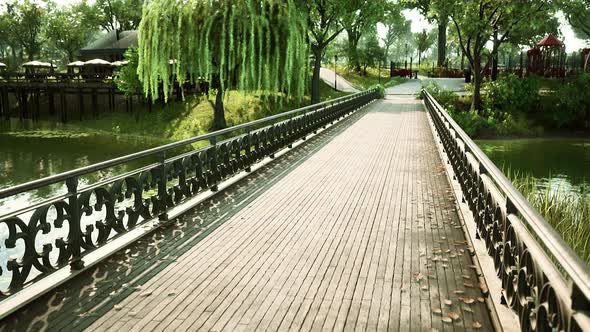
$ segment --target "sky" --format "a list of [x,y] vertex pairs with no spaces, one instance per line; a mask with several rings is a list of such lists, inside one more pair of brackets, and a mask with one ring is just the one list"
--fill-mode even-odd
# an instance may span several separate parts
[[[561,24],[560,31],[563,36],[563,40],[566,46],[566,52],[571,53],[569,52],[577,51],[581,48],[590,46],[587,41],[576,38],[574,32],[562,13],[558,12],[558,18]],[[404,12],[407,18],[412,21],[412,32],[419,32],[425,29],[430,30],[434,28],[424,18],[417,10],[405,10]],[[80,0],[54,0],[56,3],[65,5],[79,1]],[[383,26],[378,26],[378,32],[380,36],[385,34]],[[89,0],[88,3],[94,3],[94,0]]]

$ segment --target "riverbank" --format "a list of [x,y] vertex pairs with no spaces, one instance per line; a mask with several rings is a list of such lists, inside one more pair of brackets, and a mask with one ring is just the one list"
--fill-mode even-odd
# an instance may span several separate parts
[[[0,133],[4,135],[17,135],[21,137],[28,136],[40,139],[56,136],[65,136],[87,134],[106,134],[132,138],[137,137],[150,140],[156,140],[163,143],[175,141],[192,137],[208,132],[212,125],[213,115],[214,96],[186,96],[185,102],[171,101],[166,104],[158,102],[154,104],[150,112],[146,104],[134,107],[133,112],[124,112],[120,111],[100,113],[99,118],[91,118],[80,121],[73,120],[65,124],[54,121],[40,121],[36,123],[14,119],[9,123],[5,121],[0,121]],[[224,102],[226,119],[228,126],[236,125],[304,106],[309,104],[309,96],[300,101],[294,99],[278,98],[279,96],[270,96],[253,93],[243,93],[235,91],[229,91]],[[322,101],[340,97],[349,94],[334,90],[322,82],[321,87]]]
[[531,204],[561,235],[583,259],[590,263],[590,226],[588,222],[590,215],[590,199],[588,183],[590,176],[590,138],[554,138],[476,140],[477,144],[482,150],[513,183],[516,188],[524,195]]
[[[562,85],[552,82],[554,90],[546,89],[549,80],[531,77],[521,79],[514,75],[506,75],[495,81],[485,81],[482,87],[482,105],[480,111],[471,110],[471,104],[472,98],[470,94],[460,96],[444,89],[434,82],[429,82],[423,86],[428,92],[432,94],[469,136],[475,139],[508,138],[520,138],[570,135],[583,136],[590,135],[590,109],[587,101],[590,96],[590,92],[587,88],[590,83],[590,75],[580,75],[576,77],[557,81]],[[468,85],[466,90],[471,93],[472,87]]]

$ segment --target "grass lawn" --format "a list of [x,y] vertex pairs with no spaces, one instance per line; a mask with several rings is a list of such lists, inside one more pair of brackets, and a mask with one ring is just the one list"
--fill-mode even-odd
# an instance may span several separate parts
[[[99,118],[90,118],[80,122],[74,120],[64,125],[56,123],[47,127],[47,124],[24,128],[19,131],[19,135],[35,134],[44,131],[48,134],[73,135],[81,133],[105,133],[126,136],[153,139],[163,142],[171,142],[196,136],[208,132],[212,125],[215,96],[188,96],[184,102],[171,101],[166,104],[158,102],[152,107],[152,111],[148,112],[148,105],[135,105],[132,113],[117,111],[100,113]],[[231,91],[226,94],[226,98],[224,102],[226,119],[228,126],[232,126],[309,105],[311,99],[307,96],[300,101],[293,99],[279,101],[259,93]],[[347,95],[348,93],[334,91],[331,87],[322,82],[320,91],[323,101]]]
[[367,68],[367,75],[362,75],[353,70],[346,67],[337,67],[337,73],[343,77],[352,84],[356,87],[362,89],[368,89],[380,83],[386,88],[389,87],[400,84],[406,81],[408,79],[399,77],[389,78],[389,68],[381,68],[381,77],[379,80],[379,72],[377,68]]

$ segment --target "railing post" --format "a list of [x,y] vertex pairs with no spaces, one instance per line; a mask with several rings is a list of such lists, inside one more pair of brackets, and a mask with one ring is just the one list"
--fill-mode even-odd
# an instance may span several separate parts
[[247,144],[246,153],[246,159],[248,160],[248,164],[246,168],[245,169],[246,172],[251,172],[251,165],[250,161],[252,160],[251,157],[252,153],[251,151],[252,147],[251,134],[251,128],[249,125],[246,130],[247,132],[246,140]]
[[307,121],[307,111],[305,110],[303,114],[303,124],[302,129],[303,133],[302,140],[306,140]]
[[293,128],[293,124],[292,115],[290,115],[287,124],[287,134],[289,142],[287,146],[290,150],[293,147],[292,142],[292,136],[294,135]]
[[80,222],[81,217],[77,191],[78,185],[78,177],[71,177],[66,180],[66,185],[69,197],[68,200],[70,210],[69,213],[69,224],[70,232],[68,240],[68,244],[72,257],[70,264],[71,270],[80,270],[84,267],[84,263],[81,257],[82,239],[82,234]]
[[218,182],[217,175],[217,155],[216,146],[217,140],[216,136],[215,136],[210,139],[210,141],[212,146],[211,149],[211,158],[209,168],[210,172],[211,172],[214,183],[210,183],[210,189],[213,193],[214,192],[218,191],[218,187],[217,182]]
[[164,151],[158,155],[159,159],[159,172],[158,193],[158,199],[160,203],[158,219],[162,221],[169,219],[166,212],[167,210],[167,188],[166,183],[167,185],[166,166],[166,152]]

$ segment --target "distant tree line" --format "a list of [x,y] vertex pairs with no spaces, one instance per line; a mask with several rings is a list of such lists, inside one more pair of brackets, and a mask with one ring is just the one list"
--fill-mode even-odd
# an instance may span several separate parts
[[75,61],[78,51],[102,33],[118,29],[122,30],[137,29],[141,20],[141,13],[144,0],[96,0],[92,5],[85,0],[64,6],[50,0],[41,1],[23,0],[9,0],[0,5],[0,60],[14,68],[25,61],[36,59],[52,60],[63,62]]

